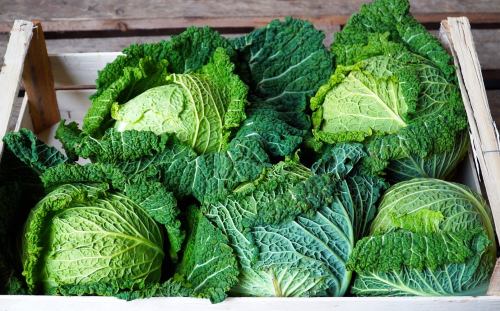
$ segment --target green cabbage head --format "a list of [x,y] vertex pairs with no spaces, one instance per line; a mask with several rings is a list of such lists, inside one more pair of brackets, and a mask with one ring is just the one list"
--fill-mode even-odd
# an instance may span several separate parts
[[[130,130],[151,131],[159,135],[166,133],[173,133],[178,140],[194,149],[199,154],[224,150],[227,145],[232,129],[238,127],[240,123],[245,117],[244,110],[247,92],[247,87],[233,72],[234,67],[224,49],[220,48],[216,50],[210,62],[195,73],[171,74],[165,73],[156,86],[150,88],[141,93],[124,103],[117,100],[111,105],[111,116],[115,121],[115,129],[122,131]],[[156,66],[162,67],[167,65],[160,62]],[[127,75],[122,76],[126,79]]]
[[139,206],[123,195],[109,193],[106,186],[75,185],[66,184],[55,189],[37,204],[28,218],[25,229],[25,239],[23,245],[23,271],[30,292],[43,292],[49,294],[57,293],[60,287],[66,285],[83,285],[119,282],[125,279],[139,285],[148,282],[156,282],[160,281],[162,261],[164,257],[162,232],[153,219]]
[[370,235],[358,241],[347,265],[349,270],[358,272],[351,290],[353,294],[361,296],[455,296],[482,295],[486,291],[496,258],[496,246],[491,211],[483,198],[464,185],[431,178],[418,178],[396,184],[385,193],[380,204],[378,213],[372,223]]

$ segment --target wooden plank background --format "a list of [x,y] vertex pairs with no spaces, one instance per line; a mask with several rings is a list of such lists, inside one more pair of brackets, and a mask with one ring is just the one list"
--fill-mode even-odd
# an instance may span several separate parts
[[[8,38],[8,33],[15,19],[36,19],[42,21],[46,35],[49,54],[67,52],[110,52],[119,51],[132,43],[154,42],[179,32],[189,24],[218,26],[222,22],[228,26],[219,30],[229,35],[250,31],[253,25],[260,25],[275,17],[281,17],[290,15],[309,18],[329,34],[326,43],[331,43],[331,33],[338,31],[352,13],[369,0],[250,0],[246,1],[228,0],[154,0],[150,1],[116,0],[101,1],[97,0],[56,0],[50,1],[20,0],[14,1],[0,0],[0,55],[4,55]],[[410,0],[413,14],[430,30],[434,32],[438,29],[439,21],[448,16],[468,16],[471,22],[480,62],[482,66],[491,107],[497,122],[500,123],[500,0]]]

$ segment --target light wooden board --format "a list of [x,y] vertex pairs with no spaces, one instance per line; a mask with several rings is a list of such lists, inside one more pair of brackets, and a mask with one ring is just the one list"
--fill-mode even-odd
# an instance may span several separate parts
[[[0,93],[0,137],[4,136],[8,128],[11,115],[17,96],[19,85],[23,71],[24,61],[25,56],[28,50],[30,40],[32,36],[32,30],[33,24],[30,22],[20,20],[15,23],[11,33],[11,39],[7,48],[2,69],[0,73],[0,85],[2,89]],[[0,156],[3,148],[3,142],[0,140]]]
[[137,310],[160,311],[170,310],[181,311],[187,310],[192,311],[231,310],[238,311],[261,310],[284,311],[300,311],[304,310],[327,311],[359,311],[363,310],[378,311],[401,311],[403,307],[405,311],[427,310],[438,311],[500,311],[500,297],[485,296],[481,297],[380,297],[376,298],[364,297],[306,298],[230,298],[219,304],[211,304],[207,299],[183,298],[152,298],[128,302],[108,297],[61,297],[39,296],[0,296],[0,305],[3,311],[32,310],[35,305],[37,311],[85,311],[90,310],[97,311],[101,310],[110,311],[133,311]]

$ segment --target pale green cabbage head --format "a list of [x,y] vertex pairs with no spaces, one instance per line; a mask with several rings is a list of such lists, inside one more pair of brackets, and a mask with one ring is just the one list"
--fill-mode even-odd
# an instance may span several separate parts
[[122,104],[115,102],[111,110],[111,115],[115,121],[115,129],[122,131],[130,130],[151,131],[158,135],[166,133],[174,134],[178,140],[194,149],[199,154],[224,150],[228,143],[231,130],[237,127],[245,117],[244,109],[247,91],[247,86],[233,72],[234,66],[223,49],[217,49],[211,61],[197,72],[181,74],[167,74],[162,85],[151,88]]
[[358,241],[348,264],[349,269],[358,273],[351,290],[355,294],[361,296],[464,296],[485,294],[496,258],[496,246],[491,213],[486,201],[479,195],[464,185],[431,178],[418,178],[396,184],[385,193],[380,204],[378,213],[372,223],[370,235]]
[[26,224],[23,251],[23,270],[30,292],[36,292],[40,290],[46,293],[56,293],[59,286],[68,285],[82,285],[119,282],[126,280],[132,283],[141,284],[147,282],[156,282],[160,280],[162,263],[164,256],[162,234],[158,225],[142,208],[123,195],[107,193],[105,186],[70,185],[66,184],[54,190],[38,203],[31,213]]

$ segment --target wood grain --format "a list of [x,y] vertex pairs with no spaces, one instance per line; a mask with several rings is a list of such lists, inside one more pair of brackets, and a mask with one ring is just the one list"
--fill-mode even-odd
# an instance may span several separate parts
[[[35,0],[5,1],[0,12],[0,32],[8,32],[14,19],[43,19],[46,31],[62,31],[121,30],[171,28],[184,28],[189,25],[215,25],[223,23],[235,27],[245,27],[264,24],[272,17],[293,16],[305,16],[318,19],[317,23],[343,24],[353,12],[356,12],[363,3],[370,2],[366,0],[317,0],[313,1],[289,0],[270,1],[264,0],[239,1],[235,0],[216,1],[176,0],[163,1],[159,0],[149,1],[145,4],[141,1],[107,1],[89,0],[73,1],[61,0],[40,2]],[[411,0],[412,11],[422,23],[437,23],[449,16],[467,15],[473,23],[500,23],[500,1],[482,0]]]
[[[77,32],[106,31],[118,31],[122,32],[144,30],[151,30],[166,29],[171,31],[182,30],[190,26],[207,26],[216,27],[224,31],[224,28],[233,29],[245,29],[262,26],[274,19],[281,19],[287,16],[293,16],[299,18],[308,19],[320,27],[326,27],[330,25],[345,25],[351,14],[343,15],[327,15],[321,16],[301,14],[280,14],[255,17],[251,16],[211,17],[186,17],[132,18],[95,19],[93,18],[66,18],[62,19],[50,18],[44,19],[43,22],[47,31],[54,32],[66,31]],[[442,20],[451,17],[467,16],[475,25],[483,24],[487,26],[488,24],[497,25],[500,23],[500,12],[441,12],[437,13],[414,13],[414,15],[419,22],[426,24],[437,24]],[[6,32],[11,26],[11,22],[0,22],[0,32]]]
[[[5,22],[20,18],[39,19],[89,18],[94,19],[133,18],[206,17],[245,16],[259,17],[264,16],[300,15],[316,16],[339,15],[349,15],[358,10],[361,4],[369,2],[371,0],[313,0],[309,1],[297,0],[279,0],[275,1],[259,0],[240,1],[236,0],[207,0],[203,1],[191,0],[152,0],[147,2],[130,0],[120,1],[82,0],[77,1],[59,0],[41,2],[36,0],[20,0],[16,1],[3,1],[0,16],[0,21]],[[491,13],[500,12],[500,1],[484,0],[410,0],[412,12],[417,13],[436,13],[465,12],[470,13],[487,12]]]
[[37,133],[51,126],[60,120],[60,116],[55,93],[53,76],[51,66],[49,60],[45,42],[43,30],[40,22],[34,22],[33,35],[25,61],[24,66],[24,71],[22,76],[24,88],[28,95],[28,103],[35,133]]

